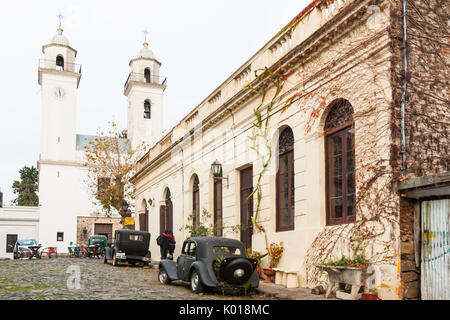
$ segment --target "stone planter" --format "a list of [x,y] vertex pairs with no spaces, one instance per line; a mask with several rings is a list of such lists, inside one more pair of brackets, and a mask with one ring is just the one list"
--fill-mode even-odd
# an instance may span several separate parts
[[369,275],[366,273],[367,268],[357,267],[335,266],[331,266],[319,265],[315,267],[317,267],[324,271],[328,272],[329,285],[327,289],[325,297],[328,298],[329,295],[334,287],[339,284],[344,284],[351,285],[351,290],[350,294],[346,294],[343,291],[337,292],[336,296],[342,299],[351,300],[357,300],[361,298],[361,294],[358,294],[359,290],[365,283]]

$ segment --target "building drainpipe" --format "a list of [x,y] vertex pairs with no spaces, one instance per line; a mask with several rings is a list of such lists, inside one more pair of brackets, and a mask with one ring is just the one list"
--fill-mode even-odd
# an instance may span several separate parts
[[[405,122],[405,113],[406,99],[407,83],[408,61],[407,40],[408,42],[407,31],[407,0],[403,0],[403,84],[402,88],[401,111],[401,152],[402,160],[401,175],[403,179],[406,175],[406,145]],[[403,291],[401,279],[401,239],[399,234],[398,238],[397,249],[397,275],[399,283],[397,290],[398,299],[403,300]]]
[[404,71],[402,92],[401,109],[401,133],[402,145],[401,149],[402,161],[402,167],[401,169],[402,173],[402,177],[405,177],[406,173],[406,146],[405,123],[405,109],[406,101],[407,79],[408,66],[407,49],[407,0],[403,0],[403,65]]

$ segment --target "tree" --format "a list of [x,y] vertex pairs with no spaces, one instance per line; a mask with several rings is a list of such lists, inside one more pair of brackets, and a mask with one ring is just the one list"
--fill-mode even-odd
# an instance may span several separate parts
[[38,189],[38,170],[33,166],[29,167],[25,166],[19,171],[20,175],[20,180],[14,180],[12,187],[14,193],[18,195],[17,198],[12,201],[12,205],[23,206],[38,206],[39,202],[38,196],[36,193]]
[[141,157],[146,149],[144,142],[135,149],[132,149],[130,141],[128,140],[126,130],[119,131],[116,123],[110,121],[106,136],[102,130],[93,140],[92,139],[84,149],[85,159],[84,166],[88,168],[88,178],[86,182],[93,195],[93,204],[101,206],[103,215],[111,216],[115,211],[120,214],[122,218],[131,217],[131,209],[124,210],[134,201],[134,188],[129,179],[136,173],[134,167],[137,159]]

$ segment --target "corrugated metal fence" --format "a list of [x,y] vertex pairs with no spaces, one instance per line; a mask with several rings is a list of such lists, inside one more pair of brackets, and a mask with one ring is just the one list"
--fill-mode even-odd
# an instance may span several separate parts
[[450,300],[450,242],[449,238],[450,226],[450,199],[438,200],[423,201],[421,205],[421,227],[422,233],[421,260],[421,290],[422,300]]

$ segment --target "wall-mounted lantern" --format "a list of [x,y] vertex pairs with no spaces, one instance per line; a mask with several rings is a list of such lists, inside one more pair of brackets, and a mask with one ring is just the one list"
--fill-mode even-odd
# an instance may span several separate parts
[[211,164],[211,168],[213,175],[214,179],[218,180],[222,180],[226,179],[227,181],[227,190],[229,186],[229,178],[228,176],[224,177],[222,177],[222,165],[217,159]]

